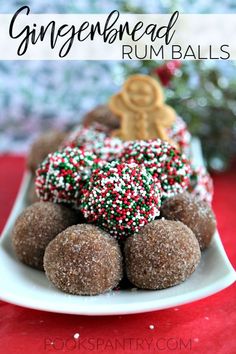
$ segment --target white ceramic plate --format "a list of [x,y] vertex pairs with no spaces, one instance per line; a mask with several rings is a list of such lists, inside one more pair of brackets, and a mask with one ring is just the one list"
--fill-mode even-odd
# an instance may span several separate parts
[[[0,298],[5,301],[25,307],[52,312],[87,315],[105,315],[137,313],[157,310],[177,306],[197,300],[213,294],[225,288],[231,284],[236,280],[236,274],[230,263],[224,250],[218,233],[215,234],[213,241],[208,249],[203,253],[200,265],[191,277],[183,283],[177,286],[159,291],[127,290],[113,291],[109,293],[97,296],[76,296],[66,294],[58,290],[48,282],[43,272],[35,270],[20,263],[15,257],[11,247],[10,233],[17,215],[21,212],[25,205],[25,198],[27,190],[29,186],[30,177],[27,173],[24,178],[14,207],[2,235],[0,243]],[[194,141],[193,145],[194,159],[196,164],[202,164],[202,158],[200,146],[198,142]]]

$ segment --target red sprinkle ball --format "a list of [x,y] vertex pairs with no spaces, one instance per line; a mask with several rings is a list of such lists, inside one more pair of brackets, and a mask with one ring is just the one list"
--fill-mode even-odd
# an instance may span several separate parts
[[214,189],[213,187],[213,183],[212,179],[204,166],[197,167],[191,166],[192,171],[190,177],[190,186],[188,187],[188,191],[193,195],[200,199],[201,200],[211,204],[213,196]]
[[123,143],[121,139],[117,138],[109,137],[107,134],[106,128],[101,125],[96,123],[88,127],[80,126],[76,128],[66,140],[63,145],[64,146],[77,147],[94,153],[103,160],[108,161],[112,161],[116,159],[118,154],[120,154],[123,148]]
[[119,239],[124,239],[130,235],[140,230],[144,225],[153,220],[160,214],[161,196],[161,187],[159,182],[154,181],[151,175],[147,172],[146,168],[133,163],[131,164],[121,163],[115,162],[107,163],[97,170],[93,170],[90,180],[82,191],[81,204],[81,209],[85,217],[89,222],[93,222],[114,236]]
[[145,166],[147,170],[152,176],[156,183],[160,181],[163,192],[162,195],[162,200],[173,196],[184,191],[188,188],[191,169],[188,161],[183,154],[182,154],[175,148],[168,143],[159,139],[154,140],[144,141],[134,141],[125,143],[123,151],[120,155],[119,158],[122,163],[134,163]]
[[51,201],[55,203],[63,203],[70,204],[77,207],[80,203],[80,198],[81,190],[85,182],[90,176],[92,168],[97,168],[102,162],[92,153],[81,150],[77,148],[72,148],[69,147],[57,152],[49,154],[36,171],[36,178],[35,182],[36,192],[39,198],[44,201]]

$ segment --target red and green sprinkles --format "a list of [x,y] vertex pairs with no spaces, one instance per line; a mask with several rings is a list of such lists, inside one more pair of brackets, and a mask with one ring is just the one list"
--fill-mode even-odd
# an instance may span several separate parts
[[[118,159],[109,163],[92,152],[94,148],[90,150],[85,147],[68,147],[48,155],[36,172],[36,192],[41,200],[68,204],[81,210],[88,222],[94,223],[102,228],[118,239],[124,239],[130,235],[137,232],[145,225],[159,216],[161,203],[164,199],[182,192],[188,188],[191,169],[187,160],[179,151],[166,142],[158,140],[124,142],[117,144],[122,148],[115,152],[113,158],[116,154]],[[103,143],[102,157],[117,146],[111,138],[106,137]],[[107,139],[108,148],[106,151],[104,143]]]
[[106,128],[99,124],[95,124],[89,127],[78,126],[70,135],[63,144],[64,146],[77,147],[86,151],[89,151],[96,154],[100,159],[111,162],[116,159],[118,155],[122,152],[123,147],[123,143],[121,139],[114,137],[109,137],[105,129]]
[[186,124],[182,118],[176,115],[176,119],[174,123],[171,127],[167,129],[168,137],[178,144],[179,147],[181,151],[182,152],[187,156],[191,155],[190,154],[190,149],[191,135],[188,130]]
[[163,191],[162,194],[162,200],[173,196],[186,190],[190,182],[190,175],[191,169],[187,159],[175,148],[168,143],[159,139],[155,140],[143,141],[136,141],[126,142],[123,151],[119,157],[120,161],[124,163],[135,163],[144,166],[156,182],[160,182]]
[[96,224],[107,231],[115,237],[119,239],[123,239],[134,233],[139,231],[144,225],[158,217],[160,213],[161,197],[161,187],[159,182],[155,181],[145,168],[134,163],[130,164],[113,162],[107,163],[101,168],[93,171],[89,180],[82,192],[81,203],[81,209],[88,222],[92,222]]
[[36,192],[39,198],[44,201],[50,201],[56,203],[62,203],[71,204],[75,206],[79,205],[81,190],[85,182],[89,178],[93,167],[97,167],[100,161],[95,154],[75,148],[68,147],[58,152],[49,154],[47,157],[42,163],[36,172],[36,178],[35,182]]
[[191,167],[190,184],[187,191],[197,198],[210,204],[211,204],[213,196],[214,189],[213,186],[213,182],[211,177],[204,166],[195,167],[192,165]]
[[63,146],[77,147],[83,149],[85,149],[89,151],[93,150],[97,145],[99,146],[103,143],[105,138],[107,137],[107,133],[106,132],[100,124],[96,124],[89,127],[85,127],[82,125],[77,126],[66,139],[64,142]]

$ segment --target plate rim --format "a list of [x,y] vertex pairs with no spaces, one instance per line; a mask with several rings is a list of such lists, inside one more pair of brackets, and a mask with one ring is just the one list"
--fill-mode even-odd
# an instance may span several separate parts
[[[31,299],[30,303],[26,302],[13,294],[6,294],[0,285],[0,300],[19,306],[31,309],[56,313],[92,316],[106,316],[132,314],[156,311],[163,309],[171,308],[203,299],[225,289],[236,281],[236,273],[228,258],[218,232],[218,230],[214,236],[214,237],[221,255],[227,268],[227,274],[216,281],[212,284],[204,288],[204,292],[202,289],[194,290],[189,293],[176,295],[175,299],[171,298],[169,302],[164,299],[149,300],[146,303],[142,302],[138,302],[126,304],[120,304],[109,306],[106,304],[95,307],[91,305],[91,311],[89,306],[84,308],[80,306],[76,309],[75,304],[71,304],[75,308],[70,309],[67,304],[67,309],[61,308],[56,308],[56,305],[41,303],[37,298]],[[12,209],[0,237],[0,253],[5,252],[3,245],[4,240],[8,237],[13,224],[20,211],[25,198],[26,193],[28,189],[31,178],[31,174],[27,171],[25,171]],[[199,143],[195,141],[195,147]],[[165,306],[162,305],[165,300]],[[68,295],[71,296],[79,296],[77,295]]]
[[[175,300],[171,299],[169,302],[164,299],[159,299],[146,301],[146,303],[142,302],[138,302],[126,304],[118,304],[110,306],[103,304],[98,307],[91,305],[84,308],[80,305],[77,309],[75,304],[70,304],[68,309],[68,303],[66,308],[59,308],[50,302],[49,305],[36,298],[31,298],[31,302],[29,303],[27,298],[25,303],[23,298],[19,298],[13,294],[4,294],[4,292],[0,292],[0,299],[11,304],[36,310],[47,312],[78,315],[95,316],[106,316],[132,314],[150,312],[171,308],[200,300],[217,293],[232,285],[236,280],[236,273],[230,263],[231,269],[227,275],[221,278],[220,279],[204,288],[204,293],[202,289],[194,290],[190,293],[176,295]],[[154,292],[159,290],[150,290]],[[68,295],[71,296],[79,296],[77,295]],[[166,304],[163,306],[163,301]]]

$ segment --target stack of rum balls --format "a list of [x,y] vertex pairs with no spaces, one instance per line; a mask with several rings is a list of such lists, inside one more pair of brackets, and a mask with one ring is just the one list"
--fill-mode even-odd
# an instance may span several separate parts
[[201,252],[208,247],[216,229],[216,221],[210,205],[213,192],[212,181],[204,167],[196,169],[190,162],[189,147],[191,137],[183,120],[179,116],[172,128],[168,130],[169,137],[177,143],[180,150],[159,139],[134,141],[123,141],[110,135],[111,131],[119,126],[118,118],[104,105],[96,108],[85,116],[82,124],[69,133],[48,133],[39,138],[33,145],[28,159],[28,166],[35,178],[28,200],[30,204],[17,219],[12,232],[12,244],[18,259],[29,266],[45,272],[48,279],[55,287],[67,293],[78,295],[95,295],[128,286],[144,289],[164,289],[181,283],[193,273],[200,262]]

